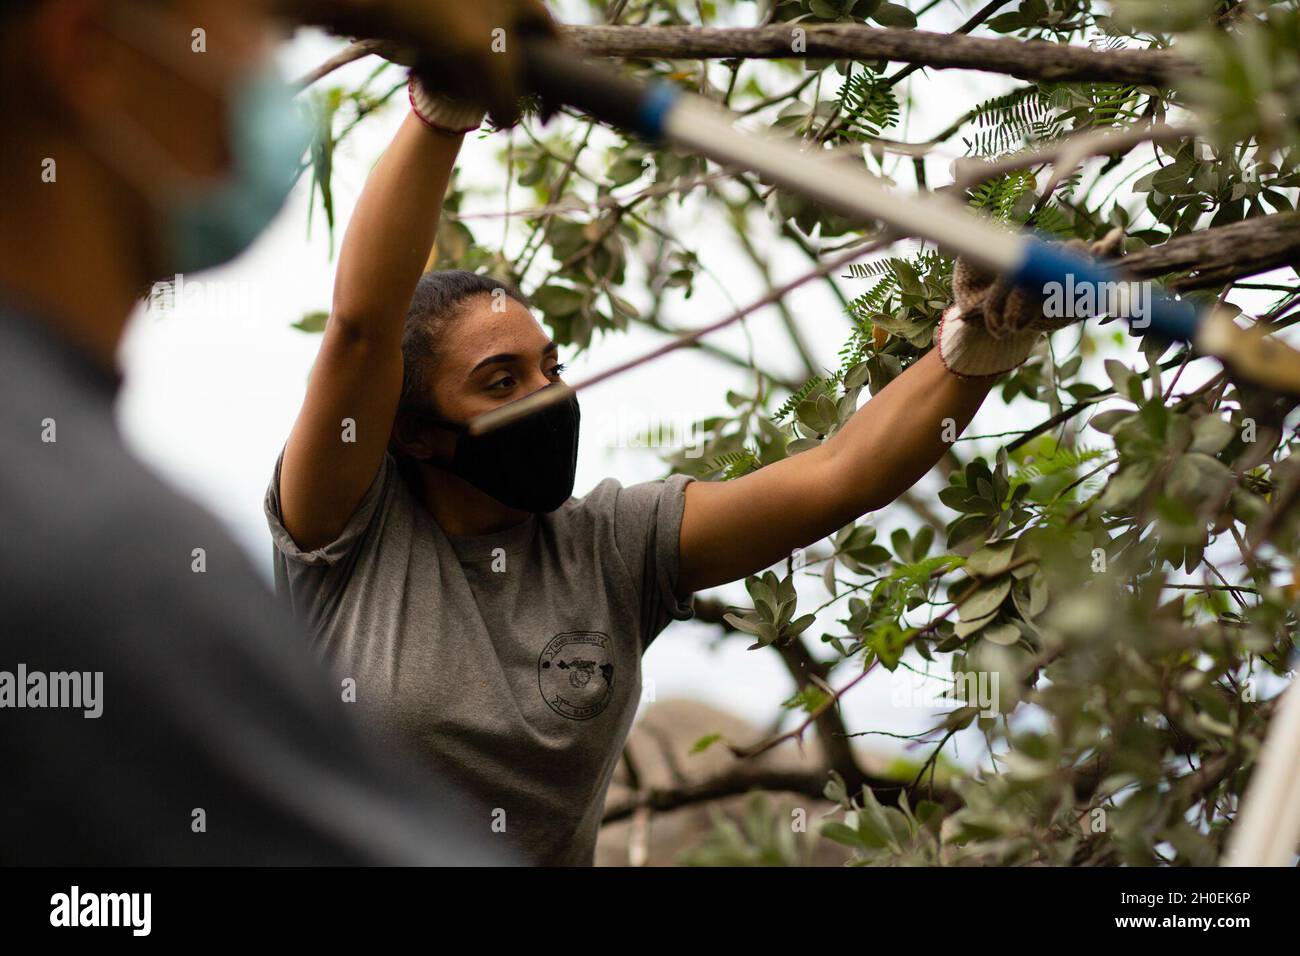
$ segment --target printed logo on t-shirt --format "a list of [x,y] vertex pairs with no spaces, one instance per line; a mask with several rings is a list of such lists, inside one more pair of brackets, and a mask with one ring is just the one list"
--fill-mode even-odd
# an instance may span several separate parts
[[579,631],[558,634],[549,641],[539,658],[538,671],[539,688],[546,703],[559,715],[575,720],[585,720],[599,715],[609,703],[614,689],[614,662],[609,637],[603,633]]

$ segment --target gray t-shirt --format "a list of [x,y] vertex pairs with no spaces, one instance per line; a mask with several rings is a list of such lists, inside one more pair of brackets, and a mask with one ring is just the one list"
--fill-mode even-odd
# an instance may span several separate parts
[[501,533],[470,537],[447,536],[408,487],[392,457],[388,457],[339,539],[315,551],[302,552],[282,525],[278,464],[265,507],[274,540],[277,590],[287,596],[339,681],[355,680],[356,703],[367,724],[387,742],[406,749],[490,810],[480,823],[526,859],[543,864],[590,865],[605,795],[638,706],[641,653],[670,620],[690,617],[691,604],[674,598],[686,476],[625,487],[607,479],[586,496]]

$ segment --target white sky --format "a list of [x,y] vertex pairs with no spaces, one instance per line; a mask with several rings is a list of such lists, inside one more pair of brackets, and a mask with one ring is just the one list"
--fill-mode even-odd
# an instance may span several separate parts
[[[308,190],[304,179],[273,226],[248,253],[227,267],[186,280],[212,285],[167,315],[139,314],[133,322],[121,356],[128,380],[118,409],[127,440],[174,484],[218,514],[269,578],[271,544],[260,505],[272,466],[299,407],[319,339],[289,327],[305,313],[329,308],[334,267],[319,208],[310,235],[307,229]],[[680,695],[703,699],[766,727],[793,685],[773,652],[746,652],[743,637],[714,642],[712,626],[672,624],[644,658],[645,679],[660,700]],[[636,417],[650,406],[671,419],[695,419],[727,410],[723,398],[727,388],[748,389],[751,383],[743,371],[685,350],[584,393],[584,410],[590,423],[598,411]],[[686,209],[679,232],[722,282],[700,276],[693,299],[672,301],[666,318],[683,328],[704,325],[767,291],[760,277],[727,237],[727,227]],[[338,222],[337,247],[369,168],[384,148],[404,113],[404,96],[381,114],[363,123],[335,156],[334,199]],[[921,80],[926,97],[899,138],[920,141],[946,124],[961,108],[1008,89],[1008,80],[984,74],[934,71]],[[833,369],[850,327],[837,301],[819,284],[788,297],[818,361]],[[606,476],[627,483],[661,477],[665,470],[654,452],[601,447],[589,426],[581,448],[576,494],[582,494]],[[851,693],[843,703],[849,728],[913,732],[925,726],[927,711],[892,707],[887,674],[878,676]],[[800,369],[773,308],[712,339],[743,354],[751,347],[767,367],[798,377]],[[460,166],[462,180],[480,189],[463,211],[501,211],[504,174],[494,159],[504,136],[467,141]],[[569,381],[579,381],[663,340],[637,330],[596,342],[588,353],[570,359]],[[1009,409],[993,397],[967,434],[995,433],[1029,425],[1044,417],[1038,408]],[[282,52],[288,74],[297,76],[324,60],[338,44],[319,35],[301,35]],[[788,247],[774,264],[775,282],[807,271],[808,261]],[[899,524],[914,524],[906,511],[894,507],[875,518],[883,535]],[[807,634],[840,633],[837,610],[824,614]],[[371,59],[348,67],[334,81],[359,81],[375,64]],[[801,588],[806,606],[814,607],[824,599],[819,584]],[[489,241],[499,242],[499,224],[469,223]],[[949,28],[965,16],[953,14],[927,21],[929,29]],[[721,589],[726,600],[747,603],[742,586]],[[624,295],[640,305],[647,301],[632,278]],[[941,162],[930,164],[931,183],[946,181]],[[770,252],[770,230],[763,230],[754,241]],[[850,296],[863,292],[864,283],[845,280]],[[940,486],[932,475],[921,488],[932,496]],[[1104,384],[1098,360],[1087,379]]]

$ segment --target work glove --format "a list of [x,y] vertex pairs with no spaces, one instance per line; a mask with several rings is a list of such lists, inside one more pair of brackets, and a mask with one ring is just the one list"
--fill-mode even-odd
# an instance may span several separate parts
[[[520,96],[526,93],[521,41],[530,36],[554,36],[556,27],[541,0],[275,0],[280,13],[296,23],[320,26],[337,34],[381,41],[385,57],[411,66],[424,91],[412,93],[413,105],[425,120],[445,129],[468,126],[463,104],[472,103],[489,111],[500,125],[508,125],[518,120]],[[447,94],[463,105],[454,109],[430,104],[430,115],[424,116],[423,92]]]
[[413,113],[432,130],[449,135],[461,135],[479,128],[486,114],[485,108],[471,101],[459,100],[436,91],[430,91],[413,71],[408,80],[408,93]]
[[[1048,316],[1044,314],[1042,297],[1014,285],[1004,276],[985,272],[960,256],[954,267],[952,283],[954,302],[941,316],[936,342],[943,364],[956,375],[974,378],[999,375],[1017,367],[1027,359],[1043,332],[1050,332],[1080,320],[1082,316]],[[1122,230],[1115,228],[1101,239],[1090,244],[1075,238],[1064,244],[1066,249],[1100,258],[1111,258],[1118,252],[1123,238]]]

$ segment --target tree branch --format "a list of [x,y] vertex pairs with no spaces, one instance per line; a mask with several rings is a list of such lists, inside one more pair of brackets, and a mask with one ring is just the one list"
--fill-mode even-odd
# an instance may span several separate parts
[[[858,763],[841,713],[836,707],[819,714],[815,724],[818,739],[825,753],[830,768],[840,774],[851,793],[858,792],[868,779]],[[797,687],[802,687],[814,675],[824,682],[830,669],[814,658],[799,636],[788,642],[774,645]]]
[[[637,791],[623,799],[607,803],[602,822],[607,824],[627,818],[640,810],[665,812],[688,806],[748,793],[754,790],[795,792],[812,799],[825,800],[823,792],[828,780],[827,772],[823,767],[810,771],[784,771],[738,763],[730,771],[705,780],[669,788],[648,788]],[[900,788],[898,781],[876,781],[882,787]]]
[[1258,217],[1173,238],[1160,245],[1126,255],[1118,263],[1123,271],[1137,278],[1152,278],[1175,272],[1195,272],[1191,276],[1171,282],[1170,286],[1177,290],[1189,290],[1220,285],[1237,277],[1253,275],[1282,266],[1300,264],[1300,213],[1283,213]]
[[[1007,74],[1021,78],[1052,81],[1103,80],[1149,85],[1167,85],[1173,77],[1195,71],[1194,65],[1176,54],[1161,50],[1122,50],[1110,51],[1038,41],[974,37],[917,30],[872,28],[856,24],[779,24],[753,28],[576,26],[561,27],[563,37],[591,56],[648,59],[789,59],[816,58],[886,60],[919,64],[933,68],[953,68]],[[804,39],[795,53],[795,29],[802,30]]]
[[[607,824],[624,819],[641,810],[665,812],[688,806],[745,794],[755,790],[798,793],[815,800],[825,800],[824,790],[829,778],[826,769],[800,770],[782,770],[763,767],[744,762],[739,762],[726,772],[705,780],[669,788],[649,788],[638,791],[621,800],[610,801],[606,805],[602,823]],[[864,775],[862,781],[883,805],[895,805],[903,791],[908,793],[910,801],[914,806],[920,789],[894,779]],[[953,809],[958,801],[952,791],[937,785],[932,795],[927,790],[926,797]]]
[[[641,59],[833,59],[888,60],[939,69],[965,69],[1046,81],[1108,81],[1144,85],[1167,85],[1177,76],[1197,72],[1197,66],[1174,52],[1162,50],[1101,50],[1042,41],[979,37],[917,30],[873,28],[857,24],[828,23],[801,25],[778,24],[745,28],[677,26],[648,27],[608,25],[559,27],[563,38],[590,56]],[[300,88],[310,85],[337,68],[378,50],[376,41],[360,41],[342,51],[299,80]]]
[[959,159],[956,164],[956,177],[953,185],[957,191],[964,191],[987,180],[1033,166],[1051,164],[1056,168],[1042,192],[1043,197],[1048,196],[1083,162],[1092,157],[1124,153],[1145,142],[1167,143],[1198,136],[1200,128],[1190,125],[1140,124],[1120,130],[1108,129],[1088,130],[1065,138],[1044,148],[1013,154],[994,161],[975,158]]
[[350,63],[372,54],[378,54],[384,45],[378,40],[363,40],[352,43],[298,79],[293,85],[294,92],[299,92],[340,68]]

